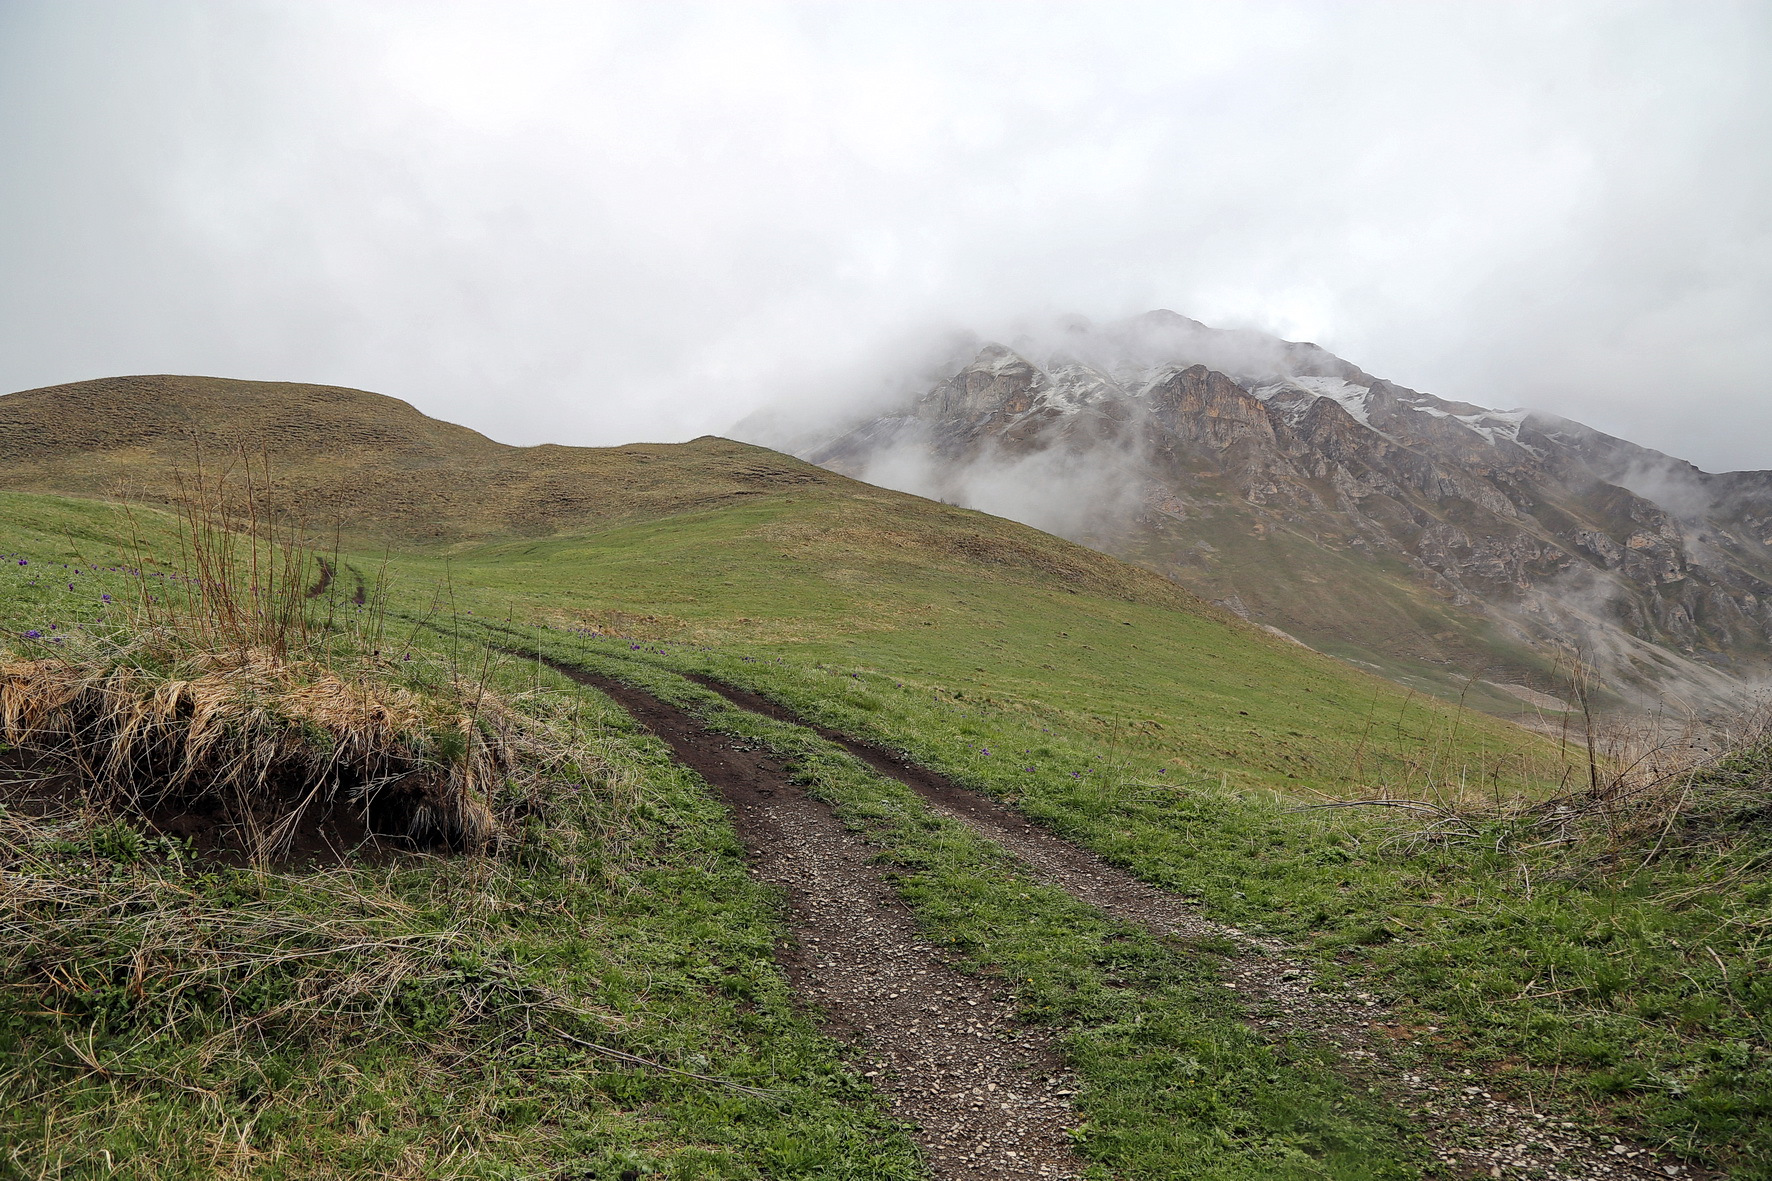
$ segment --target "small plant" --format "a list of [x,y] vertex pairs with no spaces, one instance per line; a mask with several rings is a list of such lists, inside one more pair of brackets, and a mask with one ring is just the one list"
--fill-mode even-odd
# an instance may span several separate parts
[[133,863],[141,860],[149,842],[140,831],[120,821],[113,821],[94,829],[90,837],[90,847],[98,857],[122,863]]

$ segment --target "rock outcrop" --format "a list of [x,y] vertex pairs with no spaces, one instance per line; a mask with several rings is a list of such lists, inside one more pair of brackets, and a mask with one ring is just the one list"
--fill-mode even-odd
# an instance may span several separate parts
[[[1194,590],[1327,650],[1461,676],[1506,675],[1547,688],[1576,652],[1619,693],[1646,702],[1674,699],[1703,709],[1728,705],[1772,667],[1772,472],[1715,474],[1553,415],[1451,402],[1376,378],[1314,345],[1209,328],[1168,312],[1098,328],[1075,321],[1049,339],[992,345],[913,402],[801,451],[815,462],[864,479],[891,470],[899,487],[1014,516],[1161,570]],[[1096,510],[1051,516],[1053,502]]]

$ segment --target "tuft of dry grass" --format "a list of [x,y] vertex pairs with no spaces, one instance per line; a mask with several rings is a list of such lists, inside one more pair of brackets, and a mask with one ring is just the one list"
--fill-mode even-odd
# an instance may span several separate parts
[[1753,817],[1772,815],[1772,717],[1764,707],[1754,707],[1731,719],[1671,727],[1656,718],[1633,725],[1613,724],[1590,734],[1589,783],[1547,799],[1506,809],[1510,820],[1539,844],[1593,845],[1609,860],[1635,850],[1646,864],[1674,848],[1707,849],[1729,846],[1750,833]]
[[[506,826],[497,813],[523,793],[503,790],[556,758],[534,724],[486,686],[486,666],[475,677],[439,667],[408,644],[398,660],[384,659],[385,577],[370,590],[354,567],[354,592],[340,584],[340,555],[323,556],[303,524],[269,508],[275,483],[267,459],[241,452],[220,467],[203,465],[178,476],[176,560],[169,575],[139,578],[140,594],[106,629],[88,630],[67,647],[15,656],[0,652],[0,740],[71,772],[90,804],[152,820],[266,864],[325,845],[337,853],[366,836],[397,837],[424,847],[479,853],[492,845]],[[137,542],[135,570],[156,566]]]
[[166,665],[119,658],[140,654],[141,641],[132,652],[70,652],[67,658],[0,658],[0,737],[29,755],[49,758],[73,771],[97,804],[146,816],[176,810],[217,812],[236,844],[255,862],[286,856],[299,830],[335,808],[344,808],[370,833],[468,852],[486,850],[501,830],[493,805],[502,784],[525,775],[525,728],[504,698],[480,689],[464,700],[363,676],[344,677],[317,663],[282,657],[267,649],[186,652]]
[[1728,719],[1670,724],[1664,717],[1596,722],[1587,714],[1579,748],[1584,765],[1566,762],[1562,788],[1548,795],[1484,795],[1481,783],[1428,783],[1428,791],[1400,794],[1388,790],[1377,796],[1309,805],[1302,809],[1375,808],[1417,818],[1396,828],[1388,843],[1406,848],[1468,844],[1492,845],[1496,853],[1524,853],[1556,847],[1595,865],[1642,868],[1671,851],[1720,851],[1766,829],[1772,814],[1772,711],[1761,705]]

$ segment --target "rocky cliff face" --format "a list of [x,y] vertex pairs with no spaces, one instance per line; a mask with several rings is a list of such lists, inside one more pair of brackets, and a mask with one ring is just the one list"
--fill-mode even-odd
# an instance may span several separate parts
[[1044,340],[985,346],[973,360],[912,402],[801,452],[835,470],[1018,518],[1153,567],[1242,613],[1322,647],[1407,675],[1502,679],[1550,690],[1576,650],[1621,696],[1713,708],[1735,701],[1772,666],[1772,472],[1714,474],[1550,414],[1494,410],[1444,400],[1375,378],[1316,346],[1212,329],[1169,312],[1101,328],[1076,323]]

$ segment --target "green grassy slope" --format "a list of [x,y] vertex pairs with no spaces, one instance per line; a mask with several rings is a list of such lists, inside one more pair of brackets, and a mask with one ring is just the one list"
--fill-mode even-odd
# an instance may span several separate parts
[[[1763,847],[1746,838],[1668,847],[1664,856],[1588,842],[1534,847],[1499,814],[1467,832],[1422,833],[1416,820],[1354,811],[1298,811],[1300,804],[1387,791],[1442,799],[1491,800],[1551,790],[1572,767],[1554,744],[1291,645],[1208,607],[1156,576],[1006,521],[873,489],[740,444],[705,439],[679,448],[621,448],[558,459],[584,512],[571,520],[526,506],[535,483],[476,488],[474,472],[446,471],[437,513],[421,512],[429,484],[409,457],[382,455],[375,470],[408,486],[411,502],[354,501],[354,535],[384,543],[347,557],[346,574],[390,578],[398,622],[440,652],[468,660],[486,642],[619,668],[695,702],[676,674],[706,671],[785,700],[812,718],[893,745],[1244,927],[1284,934],[1321,959],[1326,972],[1391,999],[1414,1028],[1435,1026],[1456,1054],[1542,1104],[1600,1122],[1634,1120],[1646,1136],[1759,1177],[1754,1161],[1772,1158],[1770,997],[1745,983],[1765,976]],[[694,973],[729,963],[763,995],[782,987],[756,934],[776,922],[769,899],[745,893],[732,835],[706,799],[600,705],[590,719],[615,764],[646,786],[642,836],[603,859],[610,875],[579,900],[515,881],[521,909],[627,916],[606,931],[608,957],[669,955],[676,941],[699,943],[683,962],[685,1010],[636,1001],[636,1046],[670,1046],[677,1035],[729,1047],[704,1058],[774,1079],[838,1078],[840,1055],[791,1025],[757,1026],[744,1008],[681,1017],[722,985]],[[0,567],[0,631],[12,636],[104,612],[90,569],[128,557],[123,515],[94,501],[0,494],[1,549],[28,554],[31,567]],[[879,824],[875,834],[933,934],[1014,980],[1037,950],[986,938],[1014,870],[982,860],[934,866],[915,829]],[[1089,1151],[1122,1175],[1167,1175],[1161,1154],[1132,1172],[1141,1119],[1170,1083],[1137,1065],[1134,1038],[1102,1058],[1083,1104],[1108,1129]],[[700,1175],[868,1176],[842,1146],[805,1168],[766,1164],[769,1138],[874,1121],[864,1096],[844,1093],[834,1106],[748,1114],[758,1132]],[[665,1163],[686,1143],[711,1154],[697,1090],[602,1090],[584,1118],[629,1119],[636,1152]],[[1182,1103],[1202,1141],[1221,1145],[1225,1176],[1268,1176],[1282,1135],[1230,1099],[1214,1110],[1210,1086]],[[1180,1039],[1217,1037],[1198,1021],[1225,1008],[1197,956],[1179,968],[1149,948],[1135,1003],[1160,1005]],[[1381,1110],[1311,1132],[1374,1146],[1376,1175],[1420,1163]],[[1051,993],[1038,970],[1023,998],[1091,1047],[1123,1016]],[[835,775],[818,788],[865,820],[888,789]],[[1335,1084],[1282,1047],[1279,1068],[1333,1109]],[[657,910],[682,896],[691,917],[712,897],[733,901],[702,935]],[[1108,961],[1082,946],[1063,951],[1063,972],[1102,973]],[[596,958],[582,976],[588,991],[607,973],[621,996],[620,967]],[[423,881],[444,908],[464,905],[447,875]],[[303,488],[333,461],[316,459],[278,477]],[[170,552],[163,520],[137,512],[151,547]],[[983,882],[969,901],[935,882]],[[1301,1165],[1303,1176],[1359,1176],[1358,1171]],[[70,482],[78,454],[42,480]],[[759,733],[789,747],[805,737]]]
[[[7,867],[39,880],[103,881],[131,898],[124,922],[84,921],[69,959],[80,974],[48,1009],[16,989],[0,1005],[0,1131],[23,1175],[98,1176],[115,1160],[154,1177],[383,1175],[436,1177],[621,1176],[627,1168],[685,1177],[889,1177],[915,1174],[904,1134],[885,1124],[855,1068],[786,1004],[785,982],[768,961],[780,929],[773,898],[747,881],[736,839],[714,802],[598,698],[578,718],[601,761],[568,806],[512,855],[474,864],[426,859],[308,874],[257,875],[192,865],[110,825],[70,824],[38,834]],[[1058,1025],[1091,1089],[1079,1143],[1116,1176],[1363,1179],[1418,1176],[1423,1153],[1397,1112],[1347,1086],[1314,1046],[1265,1047],[1229,1015],[1211,963],[1103,920],[1057,891],[1033,889],[1015,866],[953,825],[905,818],[906,793],[792,729],[731,714],[726,725],[792,752],[859,824],[900,819],[875,835],[915,871],[903,884],[933,936],[993,975],[1009,965],[1031,987],[1028,1019]],[[103,559],[120,544],[121,514],[94,503],[5,497],[9,564],[0,570],[0,611],[15,646],[34,654],[105,619],[137,584]],[[336,1019],[291,1036],[275,1017],[325,970],[390,940],[423,959],[366,1026]],[[552,1035],[562,1015],[534,1002],[538,988],[565,995],[569,1034],[774,1093],[765,1100],[602,1059]],[[397,615],[425,651],[476,659],[473,617],[434,618],[414,580]],[[216,1053],[219,995],[228,1016],[263,1023],[270,1040],[247,1052]],[[144,511],[134,521],[151,551],[171,545],[165,519]],[[676,697],[709,696],[654,668],[638,675]],[[527,668],[507,662],[492,669],[498,687],[522,688]],[[140,989],[128,983],[144,953],[150,968]],[[196,959],[206,988],[182,986]],[[1179,1094],[1171,1068],[1199,1076]],[[271,947],[257,928],[276,915]],[[78,1040],[83,1056],[53,1052]]]
[[[356,572],[372,577],[384,568],[415,611],[502,619],[754,652],[763,658],[868,670],[907,709],[929,700],[988,702],[1088,737],[1092,744],[1158,754],[1180,775],[1309,793],[1374,794],[1382,791],[1523,790],[1559,777],[1563,762],[1552,745],[1507,724],[1424,697],[1278,638],[1210,607],[1148,573],[999,518],[844,483],[752,497],[729,509],[691,512],[577,533],[427,553],[416,546],[354,562]],[[48,535],[69,564],[116,564],[125,524],[101,510],[17,494],[0,497],[8,520]]]
[[[780,933],[779,899],[751,879],[719,803],[612,705],[527,666],[469,659],[443,635],[420,626],[405,632],[416,658],[448,675],[481,676],[530,715],[573,730],[572,760],[509,850],[482,858],[411,856],[274,874],[197,861],[129,819],[75,812],[44,823],[0,797],[0,1175],[9,1178],[602,1178],[646,1174],[731,1179],[918,1176],[915,1150],[835,1044],[796,1007],[772,954]],[[0,647],[34,659],[74,655],[87,636],[112,628],[141,581],[94,559],[127,548],[131,529],[118,511],[87,502],[8,497],[1,511]],[[147,552],[166,554],[174,545],[166,518],[147,510],[134,519]],[[600,1045],[659,1064],[661,1069],[611,1057]],[[764,1094],[739,1091],[682,1072],[724,1080]]]
[[[755,499],[740,507],[622,525],[602,531],[458,550],[448,564],[458,609],[527,622],[750,652],[799,666],[834,665],[865,672],[897,711],[931,700],[985,702],[1091,736],[1092,741],[1159,754],[1178,774],[1340,794],[1465,781],[1514,791],[1557,774],[1555,750],[1509,725],[1433,702],[1248,625],[1145,573],[1003,520],[949,507],[837,487]],[[396,562],[408,577],[436,581],[444,570],[414,556]]]

